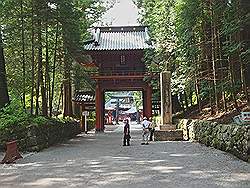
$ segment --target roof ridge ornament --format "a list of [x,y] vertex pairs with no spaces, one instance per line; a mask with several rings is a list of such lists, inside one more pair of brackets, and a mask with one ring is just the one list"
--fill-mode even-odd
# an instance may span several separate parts
[[151,39],[150,39],[148,27],[146,25],[145,30],[145,42],[150,45],[152,45]]
[[97,28],[94,34],[94,40],[95,38],[94,44],[95,46],[99,46],[100,32],[101,32],[100,28]]

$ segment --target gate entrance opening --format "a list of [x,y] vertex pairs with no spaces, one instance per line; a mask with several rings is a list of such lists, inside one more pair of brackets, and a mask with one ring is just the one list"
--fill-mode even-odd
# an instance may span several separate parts
[[105,103],[104,110],[105,114],[104,119],[104,124],[107,125],[116,125],[120,124],[125,121],[124,120],[128,119],[130,123],[132,121],[139,123],[141,120],[143,116],[143,100],[142,91],[106,91],[105,94]]

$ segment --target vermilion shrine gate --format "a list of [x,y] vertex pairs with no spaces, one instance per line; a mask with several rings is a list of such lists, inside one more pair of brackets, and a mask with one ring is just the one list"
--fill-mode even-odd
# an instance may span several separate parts
[[98,68],[98,73],[91,75],[91,78],[96,80],[95,99],[96,121],[96,131],[104,131],[104,93],[107,91],[142,91],[143,97],[143,115],[149,117],[152,115],[152,89],[149,83],[145,82],[144,79],[146,72],[146,68],[143,61],[144,57],[144,50],[152,47],[149,43],[149,37],[147,27],[141,26],[128,26],[124,27],[99,27],[95,28],[94,39],[86,42],[84,47],[85,51],[85,54],[91,56],[91,64]]

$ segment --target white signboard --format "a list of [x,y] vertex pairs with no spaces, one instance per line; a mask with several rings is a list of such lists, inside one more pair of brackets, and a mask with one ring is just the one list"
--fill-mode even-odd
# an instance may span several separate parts
[[83,111],[82,114],[82,116],[85,116],[84,120],[85,119],[84,123],[85,121],[84,125],[85,123],[85,132],[87,135],[87,128],[88,130],[87,123],[87,116],[89,116],[89,112],[87,111]]
[[89,112],[87,111],[83,111],[82,114],[84,116],[88,116],[89,114]]

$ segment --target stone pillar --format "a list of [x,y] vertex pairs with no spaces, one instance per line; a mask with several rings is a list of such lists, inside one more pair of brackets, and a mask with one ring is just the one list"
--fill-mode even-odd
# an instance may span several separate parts
[[171,91],[171,72],[167,71],[166,72],[162,72],[160,75],[160,79],[161,95],[161,121],[160,130],[174,130],[175,128],[175,127],[172,123],[172,110]]
[[81,129],[84,133],[86,131],[85,128],[85,116],[83,116],[83,112],[85,111],[85,105],[83,104],[81,104]]

